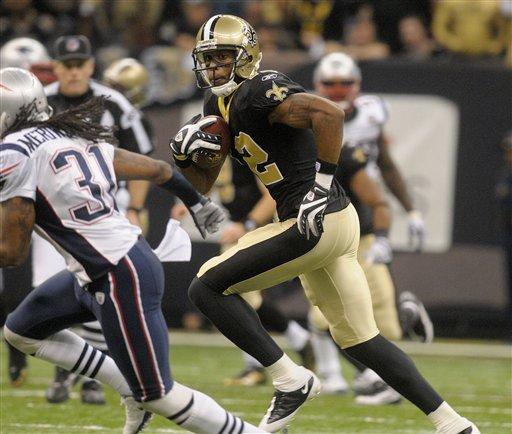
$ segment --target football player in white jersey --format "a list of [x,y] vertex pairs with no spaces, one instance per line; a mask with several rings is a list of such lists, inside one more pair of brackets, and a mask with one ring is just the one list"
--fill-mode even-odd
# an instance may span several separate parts
[[[344,127],[344,153],[350,156],[348,163],[357,156],[364,159],[367,172],[374,181],[380,182],[379,171],[387,186],[409,214],[409,228],[410,242],[421,246],[424,234],[424,225],[420,213],[414,209],[402,177],[391,157],[387,148],[388,143],[384,131],[384,126],[388,117],[386,105],[382,99],[374,95],[360,95],[361,79],[361,71],[353,59],[344,53],[331,53],[323,58],[316,67],[313,79],[316,92],[340,105],[346,113]],[[362,226],[359,259],[367,277],[372,295],[374,313],[379,329],[383,335],[392,340],[401,340],[402,333],[413,334],[415,329],[422,332],[421,341],[430,342],[433,338],[432,324],[424,307],[412,293],[406,291],[400,295],[400,318],[403,319],[401,328],[398,318],[393,281],[387,267],[382,266],[391,263],[392,251],[386,234],[375,236],[369,232],[364,231]],[[369,405],[390,404],[400,401],[400,395],[386,385],[374,371],[352,361],[358,371],[354,384],[354,391],[359,395],[356,402]],[[321,331],[327,329],[327,324],[318,311],[314,311],[312,329],[317,332],[313,336],[315,355],[320,364],[328,367],[327,389],[329,381],[338,382],[340,377],[337,352],[332,349],[332,340]],[[366,216],[360,215],[361,227],[364,223]]]
[[[169,371],[168,332],[161,309],[164,280],[163,270],[159,260],[141,235],[140,228],[132,224],[119,211],[114,197],[118,179],[144,179],[155,183],[179,196],[189,209],[202,236],[216,231],[223,216],[219,207],[199,194],[182,175],[168,164],[112,146],[112,130],[90,121],[102,108],[103,97],[95,97],[82,105],[53,116],[41,84],[33,74],[18,68],[0,69],[0,96],[2,103],[0,118],[0,189],[0,267],[19,264],[27,257],[33,228],[65,256],[67,268],[40,285],[7,317],[3,336],[19,350],[58,365],[75,373],[107,383],[120,393],[126,406],[127,418],[123,434],[131,434],[141,432],[154,412],[195,433],[264,432],[229,413],[208,396],[173,381]],[[96,318],[101,322],[111,357],[97,350],[66,328],[78,321],[89,321]],[[214,138],[202,133],[203,145]]]

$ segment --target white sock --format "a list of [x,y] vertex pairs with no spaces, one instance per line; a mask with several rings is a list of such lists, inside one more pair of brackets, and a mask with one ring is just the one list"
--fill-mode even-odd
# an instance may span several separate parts
[[296,351],[303,349],[310,337],[309,331],[302,327],[295,321],[292,320],[288,322],[288,326],[285,331],[285,335],[289,342],[292,348]]
[[249,354],[245,352],[242,352],[246,368],[253,369],[258,368],[262,368],[263,366],[259,361]]
[[77,328],[77,334],[83,338],[87,343],[98,349],[102,351],[108,351],[108,349],[101,327],[100,323],[97,321],[92,321],[94,322],[83,323],[80,328]]
[[459,415],[445,400],[436,410],[428,414],[428,418],[433,422],[438,432],[449,434],[456,434],[472,425],[467,419]]
[[107,384],[117,390],[120,395],[125,396],[132,394],[127,383],[113,359],[88,344],[80,337],[74,333],[68,330],[63,330],[45,339],[40,341],[39,347],[34,355],[39,358],[57,365],[65,369],[84,376],[96,379],[103,383]]
[[331,338],[328,332],[313,330],[311,336],[311,343],[315,357],[316,369],[319,376],[324,379],[342,375],[342,367],[340,362],[338,350],[335,344]]
[[200,392],[187,387],[176,382],[174,382],[172,389],[167,395],[160,399],[143,403],[140,404],[147,410],[165,417],[174,422],[178,425],[192,432],[202,434],[208,434],[212,433],[227,434],[232,432],[251,433],[263,433],[263,431],[228,412],[224,409],[210,397]]
[[282,357],[276,362],[266,368],[268,373],[272,378],[274,387],[279,390],[285,392],[290,392],[298,389],[304,385],[310,376],[310,372],[303,367],[296,364],[284,353]]

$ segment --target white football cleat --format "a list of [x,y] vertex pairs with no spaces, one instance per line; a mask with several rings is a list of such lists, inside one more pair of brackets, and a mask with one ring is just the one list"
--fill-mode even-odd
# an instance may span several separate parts
[[338,375],[333,375],[321,380],[322,384],[322,394],[345,394],[349,392],[349,386],[343,376],[336,374]]
[[121,397],[121,404],[125,406],[125,414],[126,418],[125,423],[123,430],[123,434],[136,434],[142,432],[149,423],[153,415],[152,413],[143,409],[137,401],[136,402],[132,396]]
[[375,393],[383,389],[386,384],[378,374],[374,371],[368,368],[366,368],[363,372],[357,373],[352,385],[352,387],[356,395],[370,395]]

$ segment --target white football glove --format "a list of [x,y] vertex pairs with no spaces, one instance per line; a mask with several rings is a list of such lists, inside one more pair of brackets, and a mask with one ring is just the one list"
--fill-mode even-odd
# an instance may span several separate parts
[[193,206],[189,209],[191,215],[197,228],[201,234],[202,238],[206,238],[207,233],[211,234],[217,232],[219,229],[220,224],[225,218],[225,213],[217,204],[213,203],[210,199],[203,196],[201,199],[200,203]]
[[202,131],[203,128],[213,124],[216,122],[214,118],[204,118],[198,121],[200,114],[180,129],[176,135],[171,139],[169,145],[175,159],[184,161],[195,151],[200,148],[203,148],[216,151],[220,150],[221,146],[221,139],[219,135],[212,134]]
[[381,264],[379,263],[387,264],[391,262],[393,256],[391,247],[388,238],[383,236],[377,236],[365,255],[366,261],[371,264]]
[[410,248],[414,248],[418,251],[422,249],[425,235],[425,225],[423,217],[420,211],[413,210],[408,213],[408,221],[409,241]]
[[327,206],[327,202],[329,191],[316,182],[312,188],[304,197],[300,206],[297,221],[298,229],[301,234],[305,234],[308,240],[311,232],[315,237],[319,237],[323,231],[323,225],[324,213]]

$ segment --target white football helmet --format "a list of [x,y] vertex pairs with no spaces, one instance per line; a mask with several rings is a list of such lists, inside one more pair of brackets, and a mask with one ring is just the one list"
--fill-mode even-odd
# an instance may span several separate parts
[[33,65],[37,63],[48,62],[50,58],[46,49],[40,42],[34,39],[25,37],[13,39],[4,44],[0,50],[0,65],[2,68],[9,67],[16,67],[26,69],[28,70]]
[[361,73],[360,69],[354,60],[349,56],[343,53],[338,52],[331,53],[322,58],[315,69],[313,77],[316,92],[320,95],[333,101],[338,103],[345,111],[351,108],[355,99],[359,93],[361,81]]
[[0,135],[3,135],[6,130],[13,125],[22,108],[26,107],[33,103],[34,105],[26,120],[43,121],[49,119],[53,111],[49,105],[41,82],[29,71],[19,68],[8,67],[0,70],[0,93],[1,109],[0,116]]

